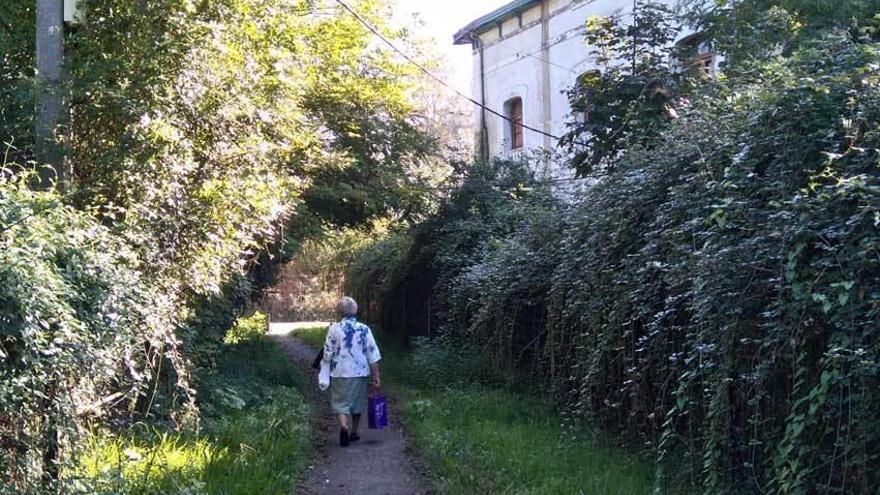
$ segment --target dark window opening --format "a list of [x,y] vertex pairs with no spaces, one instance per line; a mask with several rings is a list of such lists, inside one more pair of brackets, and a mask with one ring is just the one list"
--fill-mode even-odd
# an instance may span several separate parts
[[678,59],[680,66],[682,70],[696,73],[705,76],[713,76],[715,72],[715,55],[712,51],[710,46],[705,40],[705,36],[701,33],[697,33],[681,40],[677,43]]
[[518,97],[510,100],[505,104],[505,108],[508,119],[510,148],[513,150],[521,149],[524,143],[523,130],[523,114],[522,99]]

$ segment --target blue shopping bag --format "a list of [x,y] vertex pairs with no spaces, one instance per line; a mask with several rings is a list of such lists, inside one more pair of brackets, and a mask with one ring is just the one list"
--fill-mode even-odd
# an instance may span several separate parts
[[370,394],[368,401],[368,425],[370,429],[382,429],[388,426],[388,418],[387,397],[380,393]]

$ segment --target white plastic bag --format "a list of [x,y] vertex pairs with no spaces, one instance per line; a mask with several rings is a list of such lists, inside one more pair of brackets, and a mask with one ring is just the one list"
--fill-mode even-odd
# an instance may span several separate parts
[[330,368],[329,363],[323,362],[322,361],[320,371],[318,375],[318,383],[320,390],[325,391],[329,388],[330,384]]

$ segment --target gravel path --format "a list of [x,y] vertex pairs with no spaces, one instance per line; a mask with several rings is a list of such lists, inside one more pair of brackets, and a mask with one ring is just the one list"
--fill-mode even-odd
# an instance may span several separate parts
[[416,468],[417,465],[409,448],[404,433],[399,426],[392,421],[399,416],[392,409],[390,416],[392,424],[384,430],[371,430],[366,427],[366,415],[362,418],[361,439],[346,448],[340,448],[338,438],[338,426],[329,409],[328,393],[318,390],[316,372],[310,366],[318,352],[302,340],[283,334],[277,328],[270,332],[270,337],[277,342],[294,363],[304,369],[313,386],[304,391],[308,400],[313,403],[321,418],[320,429],[323,439],[319,441],[318,452],[309,468],[306,481],[293,493],[300,495],[319,495],[323,494],[342,495],[424,495],[431,494],[423,477]]

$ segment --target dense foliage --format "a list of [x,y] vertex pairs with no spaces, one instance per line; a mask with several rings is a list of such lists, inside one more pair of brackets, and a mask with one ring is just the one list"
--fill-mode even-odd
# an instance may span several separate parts
[[[70,116],[62,145],[73,172],[63,194],[30,192],[24,183],[33,155],[33,0],[14,0],[0,6],[0,132],[5,169],[0,184],[0,219],[5,250],[0,255],[0,436],[1,490],[18,493],[77,489],[68,477],[86,429],[122,428],[139,419],[177,428],[198,427],[208,379],[222,360],[224,335],[274,275],[274,267],[327,225],[348,225],[387,216],[418,217],[426,208],[424,157],[434,151],[434,140],[415,124],[412,70],[374,44],[370,31],[341,9],[302,0],[142,1],[82,0],[82,23],[66,27],[65,54]],[[392,38],[405,42],[404,33],[388,29],[389,7],[379,0],[362,0],[352,5]]]
[[[540,186],[534,178],[534,173],[523,163],[505,161],[473,165],[461,188],[439,213],[416,229],[411,236],[397,231],[364,250],[352,265],[346,278],[348,291],[359,300],[369,318],[390,329],[406,329],[409,334],[431,335],[439,326],[433,313],[446,307],[456,313],[449,318],[463,317],[477,301],[467,299],[463,290],[456,292],[456,288],[486,288],[485,298],[500,290],[510,289],[506,280],[499,286],[475,266],[488,254],[500,252],[523,221],[547,225],[549,229],[556,229],[560,204],[550,193],[548,186]],[[549,266],[522,266],[521,281],[530,286],[528,273],[548,273]],[[455,323],[479,331],[481,324],[469,325],[466,318]],[[447,303],[444,299],[460,293],[464,299]],[[519,245],[523,239],[512,240],[508,243]]]
[[[410,234],[368,250],[349,278],[353,291],[379,302],[379,316],[407,310],[407,317],[384,319],[401,331],[442,327],[448,337],[479,345],[487,359],[530,370],[562,399],[567,417],[592,420],[637,440],[656,456],[657,486],[682,476],[702,493],[874,493],[878,484],[880,393],[880,169],[880,47],[870,15],[855,24],[802,13],[812,2],[773,2],[772,14],[790,16],[797,30],[780,41],[764,40],[768,50],[733,62],[730,72],[689,92],[686,102],[652,139],[628,144],[600,170],[590,167],[592,182],[570,205],[540,194],[541,186],[529,184],[529,194],[504,179],[518,167],[482,165],[439,214]],[[744,43],[766,33],[740,25],[737,30],[715,25]],[[757,2],[720,3],[742,14],[765,4]]]
[[223,343],[229,345],[235,345],[260,340],[265,334],[269,325],[268,316],[258,311],[251,316],[238,318],[231,328],[227,332],[223,339]]
[[84,443],[84,454],[69,475],[72,487],[90,494],[149,494],[284,495],[301,475],[311,457],[314,435],[312,412],[297,389],[303,387],[305,379],[302,373],[276,345],[262,336],[224,347],[216,367],[204,379],[199,391],[202,424],[199,431],[172,432],[157,426],[141,423],[126,431],[88,437]]
[[106,421],[119,413],[133,412],[141,401],[151,400],[147,388],[161,370],[161,355],[182,369],[171,319],[173,315],[172,301],[142,277],[142,262],[124,240],[97,222],[92,216],[63,205],[57,193],[35,193],[28,188],[29,174],[0,177],[0,319],[0,405],[0,465],[4,474],[3,493],[20,493],[42,474],[51,473],[45,484],[54,484],[62,452],[75,447],[63,439],[78,438],[90,424]]
[[31,83],[34,72],[34,62],[33,43],[35,26],[34,7],[33,2],[16,2],[3,2],[0,6],[0,129],[4,129],[1,140],[3,156],[10,161],[22,163],[33,157],[32,135],[33,115],[33,88]]

